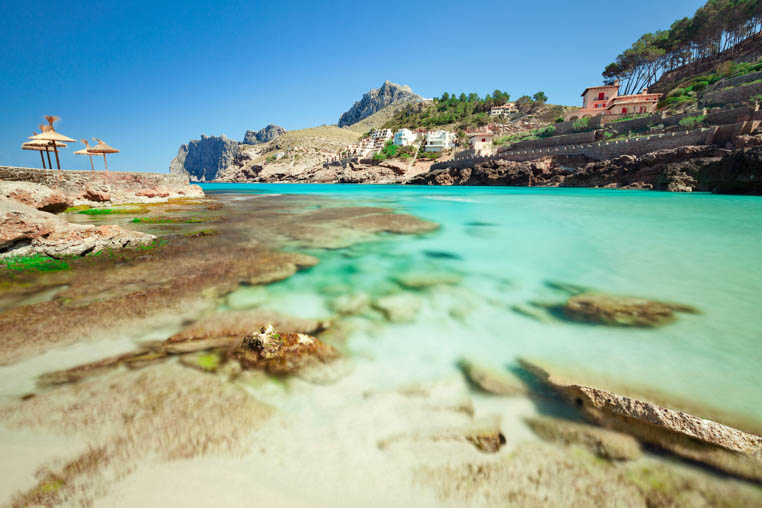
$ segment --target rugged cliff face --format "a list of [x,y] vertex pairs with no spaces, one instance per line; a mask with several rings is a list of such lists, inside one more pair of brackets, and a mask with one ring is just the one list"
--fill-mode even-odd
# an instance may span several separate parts
[[188,175],[192,181],[210,181],[216,178],[219,172],[232,164],[240,154],[239,143],[224,136],[207,136],[202,134],[200,140],[192,140],[187,144],[180,145],[177,156],[171,161],[169,169],[170,173]]
[[243,142],[245,144],[255,144],[266,143],[275,139],[286,132],[285,128],[272,124],[271,124],[256,132],[251,130],[247,130]]
[[416,102],[422,100],[420,96],[416,94],[406,85],[400,85],[386,81],[379,89],[373,89],[363,95],[362,99],[356,102],[348,111],[341,115],[338,124],[339,127],[350,126],[366,118],[384,108],[390,105],[405,102]]

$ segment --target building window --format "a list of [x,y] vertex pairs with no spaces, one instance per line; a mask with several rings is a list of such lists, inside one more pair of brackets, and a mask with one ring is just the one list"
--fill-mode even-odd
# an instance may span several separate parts
[[627,114],[627,108],[622,108],[622,114]]
[[598,100],[604,100],[604,93],[602,92],[601,91],[598,95]]

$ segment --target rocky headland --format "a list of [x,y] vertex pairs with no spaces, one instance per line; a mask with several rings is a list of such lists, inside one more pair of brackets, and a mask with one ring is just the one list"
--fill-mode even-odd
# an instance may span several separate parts
[[227,138],[224,134],[220,136],[209,136],[202,134],[200,140],[192,140],[180,146],[177,156],[171,162],[169,168],[170,173],[189,177],[192,181],[201,182],[214,180],[222,170],[232,165],[240,154],[239,143],[234,140]]

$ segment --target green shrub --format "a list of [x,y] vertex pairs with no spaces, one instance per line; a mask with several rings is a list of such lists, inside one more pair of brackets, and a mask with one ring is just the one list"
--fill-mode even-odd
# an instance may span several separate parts
[[440,153],[436,152],[432,152],[421,151],[418,155],[418,159],[434,160],[440,157],[441,155]]
[[584,117],[586,118],[581,118],[573,122],[573,129],[576,130],[583,130],[588,128],[590,121],[590,117]]
[[692,128],[696,127],[703,122],[707,115],[697,115],[686,117],[680,120],[679,125],[683,127]]
[[556,117],[555,123],[563,123],[564,121],[563,117],[558,117],[557,119]]
[[556,131],[556,130],[555,126],[549,126],[544,129],[538,129],[535,134],[537,136],[541,138],[545,138],[554,136]]
[[709,85],[709,81],[699,81],[687,88],[687,90],[694,92],[699,92],[705,89]]

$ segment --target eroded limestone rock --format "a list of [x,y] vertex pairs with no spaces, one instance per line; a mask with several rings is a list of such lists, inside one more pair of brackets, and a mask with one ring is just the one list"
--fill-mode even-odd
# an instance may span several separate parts
[[643,442],[658,446],[686,459],[701,462],[731,474],[756,481],[762,481],[762,436],[744,431],[687,413],[609,391],[578,383],[561,375],[554,374],[551,367],[523,359],[519,359],[521,366],[552,388],[565,400],[578,409],[585,418],[606,428],[629,434]]
[[39,254],[57,258],[68,256],[77,256],[106,249],[118,249],[149,244],[156,238],[152,235],[124,229],[115,225],[96,226],[71,224],[57,216],[0,196],[0,257],[25,256]]
[[299,333],[277,333],[271,324],[260,329],[258,333],[247,335],[239,346],[231,351],[230,356],[239,361],[244,369],[259,369],[274,375],[288,375],[308,367],[313,367],[320,363],[328,363],[339,358],[338,352],[331,346],[314,337]]

